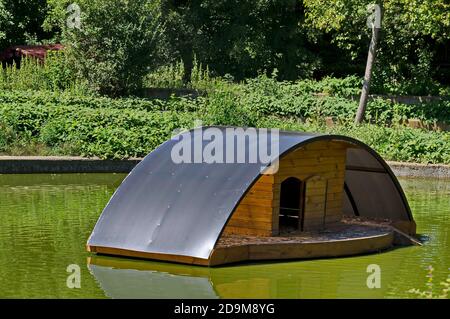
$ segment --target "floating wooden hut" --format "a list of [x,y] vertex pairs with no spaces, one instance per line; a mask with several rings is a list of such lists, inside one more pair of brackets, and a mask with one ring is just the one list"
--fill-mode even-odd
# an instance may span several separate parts
[[[210,266],[250,260],[292,259],[345,256],[379,251],[388,248],[415,233],[415,223],[401,186],[385,161],[371,148],[358,140],[344,136],[289,132],[280,132],[278,136],[278,156],[266,164],[260,161],[196,163],[175,163],[171,155],[175,144],[185,137],[194,145],[206,145],[202,132],[207,128],[199,128],[182,134],[164,143],[141,161],[125,179],[110,200],[100,217],[88,241],[87,248],[91,252]],[[245,149],[247,158],[253,143],[244,136],[247,131],[240,129],[232,144],[235,152]],[[214,127],[219,136],[227,136],[225,127]]]

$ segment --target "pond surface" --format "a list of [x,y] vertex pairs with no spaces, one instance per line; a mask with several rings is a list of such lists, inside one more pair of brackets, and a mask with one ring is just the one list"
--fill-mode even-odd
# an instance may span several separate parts
[[[445,280],[450,272],[450,180],[401,179],[418,226],[418,232],[426,243],[421,247],[414,246],[394,249],[383,253],[354,257],[302,261],[249,263],[216,268],[208,268],[122,258],[95,256],[85,251],[86,241],[104,206],[126,175],[120,174],[70,174],[58,175],[37,174],[33,175],[0,175],[0,297],[37,298],[61,297],[82,298],[136,297],[237,298],[399,298],[415,296],[407,292],[410,288],[441,290],[439,283]],[[381,289],[368,289],[366,283],[367,275],[366,270],[371,263],[381,266]],[[81,288],[68,288],[66,282],[69,275],[67,268],[71,264],[79,265],[81,272]],[[426,285],[429,265],[434,268],[432,285]]]

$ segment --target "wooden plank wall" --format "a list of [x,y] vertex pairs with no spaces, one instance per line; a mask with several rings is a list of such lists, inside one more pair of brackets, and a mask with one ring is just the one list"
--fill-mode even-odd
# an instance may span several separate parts
[[334,223],[342,218],[342,200],[345,169],[346,149],[349,145],[336,142],[321,141],[310,144],[287,155],[280,161],[278,172],[273,175],[263,175],[253,186],[238,206],[225,228],[224,234],[237,234],[263,236],[271,236],[278,235],[279,231],[278,223],[280,191],[281,182],[290,177],[295,177],[306,182],[305,215],[304,230],[311,230],[323,227],[324,215],[326,180],[328,181],[328,190],[326,208],[325,223]]
[[272,236],[273,221],[273,217],[275,214],[275,209],[274,205],[279,202],[279,191],[274,191],[274,185],[275,175],[263,175],[252,187],[248,192],[236,209],[234,213],[228,222],[224,231],[224,234],[240,234],[247,235],[268,236]]
[[[306,182],[304,221],[304,231],[322,228],[324,225],[338,221],[342,218],[343,189],[345,173],[346,151],[348,144],[326,141],[320,141],[308,145],[289,154],[280,161],[280,167],[278,172],[275,176],[274,185],[281,185],[282,181],[289,177],[295,177]],[[325,198],[326,200],[326,213],[325,210]]]

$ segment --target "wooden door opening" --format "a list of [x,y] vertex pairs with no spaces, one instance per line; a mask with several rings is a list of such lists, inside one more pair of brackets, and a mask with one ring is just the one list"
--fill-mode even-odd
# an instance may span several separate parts
[[281,183],[280,194],[279,228],[280,231],[289,231],[302,230],[303,226],[303,218],[304,196],[305,190],[304,183],[300,180],[294,177],[289,177]]

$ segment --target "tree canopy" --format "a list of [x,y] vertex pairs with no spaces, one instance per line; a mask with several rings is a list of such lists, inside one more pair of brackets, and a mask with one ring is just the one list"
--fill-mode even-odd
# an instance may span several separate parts
[[43,23],[47,14],[47,0],[0,0],[0,50],[10,45],[30,43],[31,44],[44,41],[52,37],[52,35],[44,30],[42,26]]
[[[132,74],[141,77],[143,71],[182,60],[188,75],[195,58],[204,65],[208,65],[213,74],[222,76],[228,74],[237,80],[253,77],[261,73],[276,73],[279,80],[293,80],[301,78],[319,78],[327,75],[344,76],[363,73],[365,59],[370,38],[370,30],[366,27],[367,6],[373,0],[203,0],[199,1],[183,0],[122,0],[94,1],[82,0],[75,2],[80,6],[82,26],[80,30],[67,28],[67,6],[73,1],[61,0],[0,0],[0,48],[10,45],[45,41],[50,38],[57,42],[65,42],[78,73],[90,81],[109,82],[102,90],[110,91],[113,86],[124,86],[137,87],[140,81],[131,81]],[[450,3],[446,0],[378,0],[383,10],[383,19],[377,64],[375,71],[375,85],[402,84],[407,92],[413,83],[419,81],[429,81],[440,71],[439,64],[447,58],[450,39]],[[446,74],[438,78],[445,82]]]

